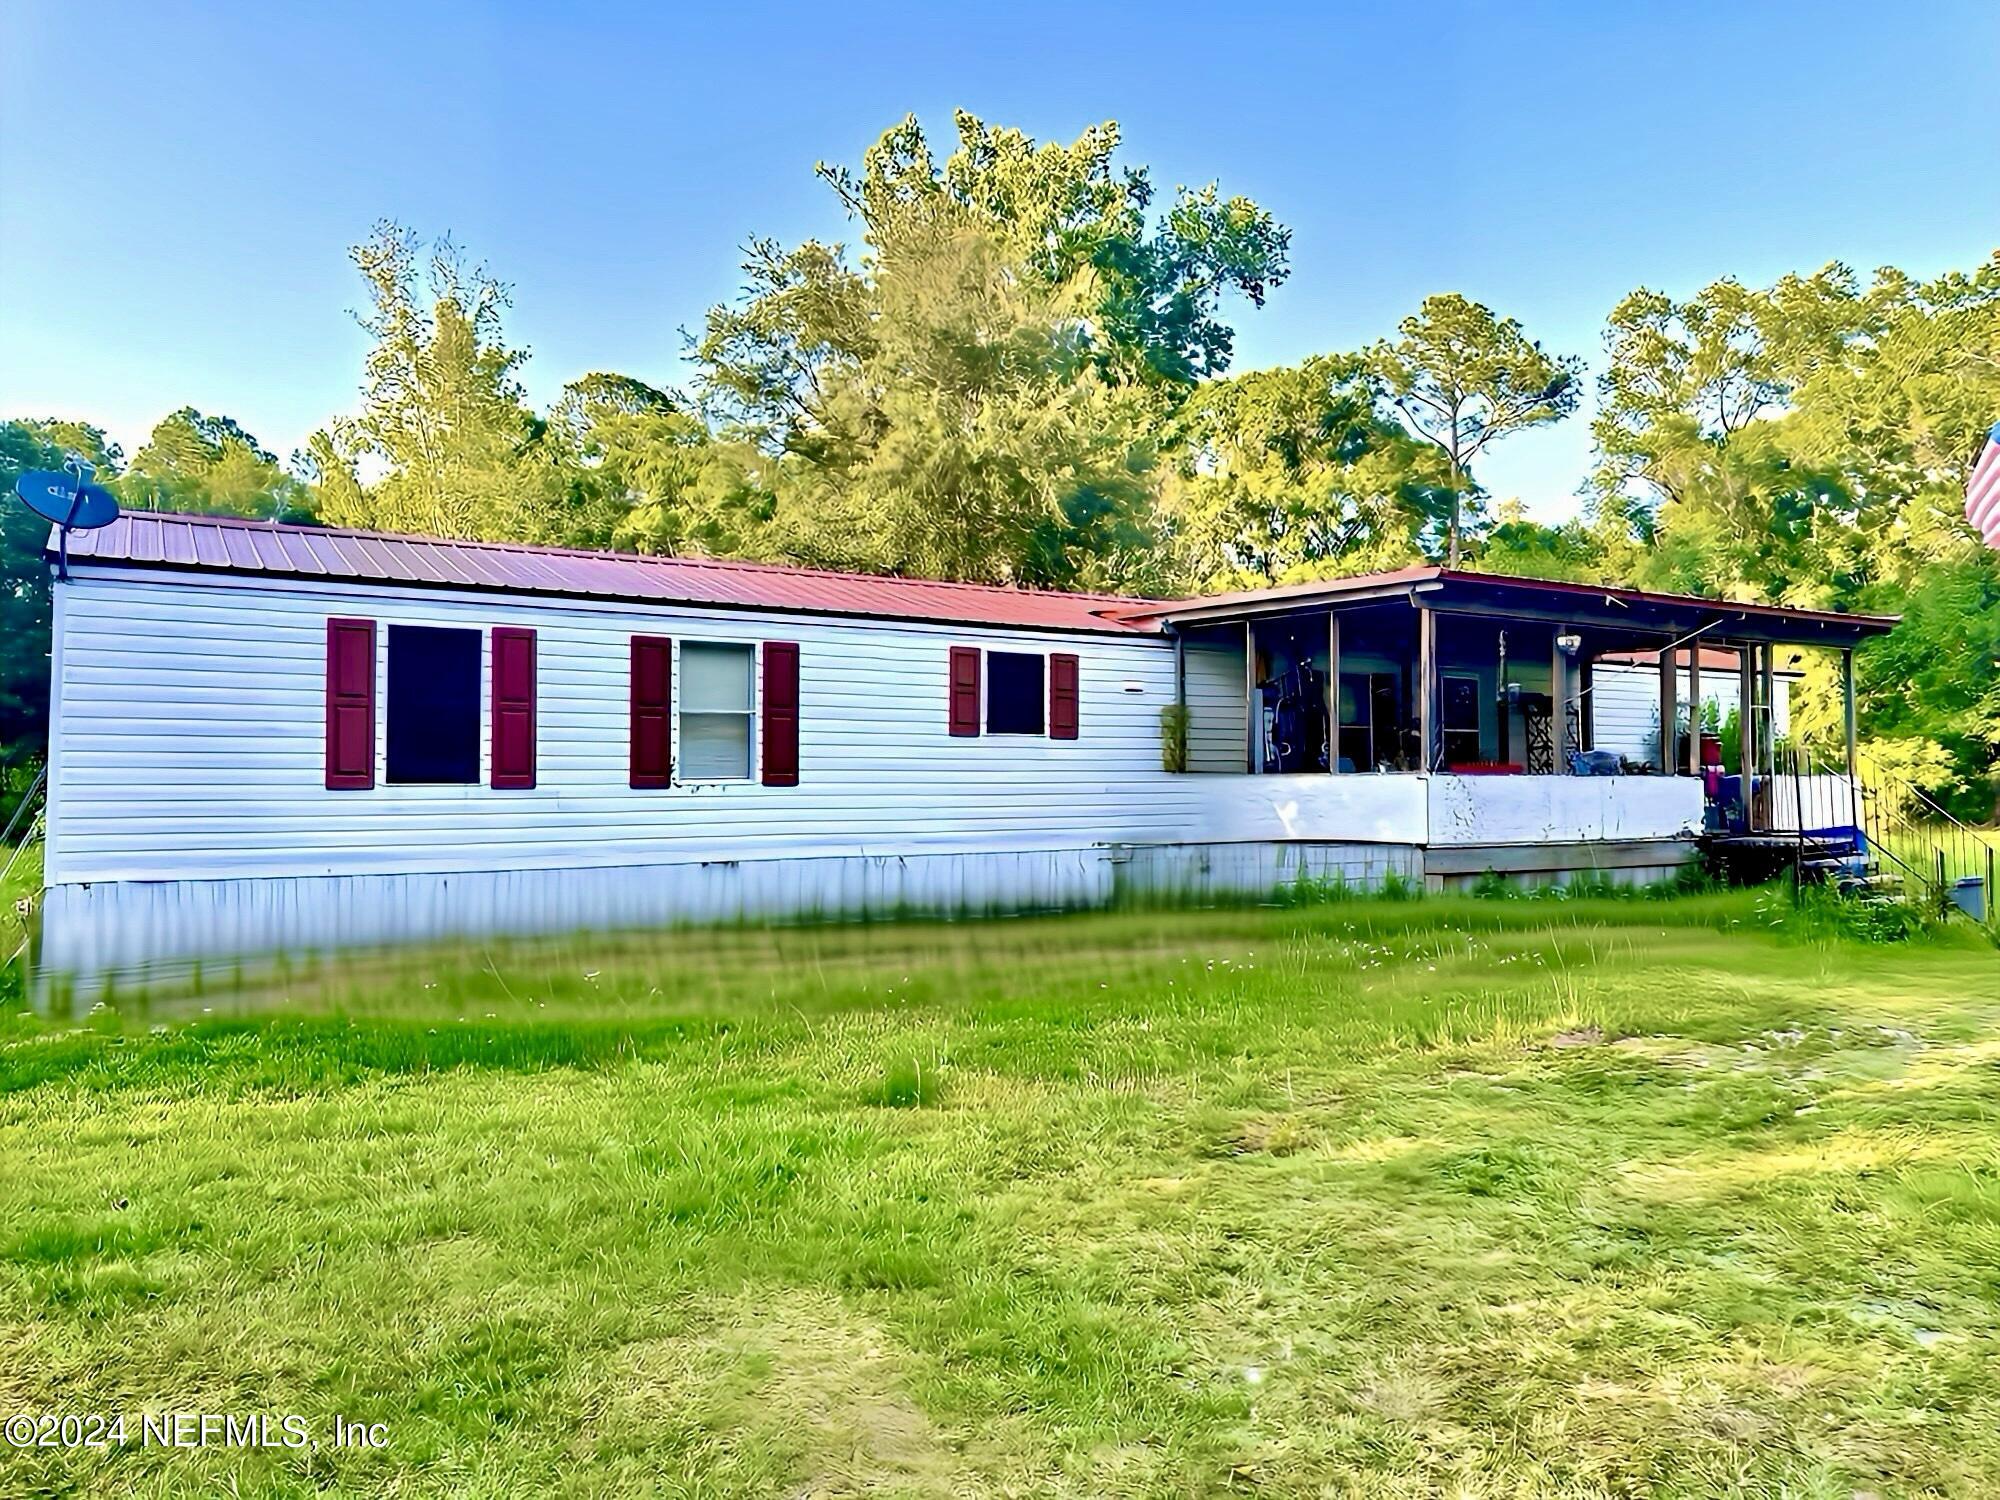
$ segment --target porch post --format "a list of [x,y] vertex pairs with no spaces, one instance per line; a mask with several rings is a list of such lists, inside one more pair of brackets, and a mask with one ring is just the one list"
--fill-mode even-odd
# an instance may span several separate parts
[[1746,806],[1750,788],[1749,777],[1754,775],[1756,764],[1756,745],[1752,653],[1752,647],[1746,643],[1738,646],[1739,746],[1740,770],[1745,779],[1743,784]]
[[1568,721],[1567,664],[1559,643],[1564,628],[1558,625],[1553,627],[1551,651],[1551,714],[1552,762],[1550,768],[1552,774],[1562,774],[1568,770]]
[[1840,655],[1840,705],[1844,711],[1846,734],[1848,738],[1848,781],[1860,780],[1860,742],[1854,728],[1854,648],[1849,645]]
[[1701,643],[1698,639],[1689,646],[1690,743],[1688,752],[1687,773],[1698,777],[1701,773],[1701,753],[1700,749],[1702,710],[1702,698],[1700,680],[1700,663]]
[[1246,730],[1245,754],[1248,773],[1259,775],[1262,771],[1261,757],[1257,753],[1261,712],[1256,689],[1254,636],[1253,621],[1246,618],[1244,625]]
[[1594,662],[1587,652],[1579,654],[1578,669],[1579,727],[1579,749],[1595,750],[1594,720]]
[[1339,774],[1340,742],[1340,621],[1337,611],[1328,610],[1328,667],[1326,689],[1326,722],[1328,773]]
[[1676,759],[1674,738],[1677,707],[1677,651],[1670,647],[1661,652],[1659,658],[1659,742],[1658,764],[1663,775],[1674,775]]
[[1764,716],[1764,723],[1760,739],[1760,748],[1769,763],[1771,775],[1777,774],[1775,706],[1775,643],[1767,642],[1763,644],[1760,674],[1761,710]]
[[1436,718],[1435,696],[1436,674],[1435,613],[1420,601],[1417,606],[1419,631],[1417,706],[1420,747],[1419,771],[1427,773],[1433,769],[1435,762],[1433,740]]
[[[1859,827],[1861,823],[1859,804],[1857,715],[1853,649],[1849,647],[1842,650],[1841,667],[1843,696],[1845,765],[1850,795],[1850,826]],[[1988,917],[1993,917],[1991,869],[1992,852],[1989,847]]]

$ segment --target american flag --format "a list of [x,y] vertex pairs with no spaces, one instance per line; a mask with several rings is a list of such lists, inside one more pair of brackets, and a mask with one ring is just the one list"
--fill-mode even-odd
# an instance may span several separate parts
[[1986,443],[1969,479],[1966,503],[1966,517],[1991,547],[2000,548],[2000,422],[1989,431]]

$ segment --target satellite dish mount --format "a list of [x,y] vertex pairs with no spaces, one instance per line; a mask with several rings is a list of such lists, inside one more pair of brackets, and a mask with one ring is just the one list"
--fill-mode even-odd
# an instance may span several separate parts
[[116,498],[108,489],[91,483],[95,467],[77,455],[70,455],[62,471],[34,470],[24,471],[16,481],[16,493],[26,506],[58,527],[58,580],[68,582],[67,560],[70,531],[102,528],[117,519],[120,513]]

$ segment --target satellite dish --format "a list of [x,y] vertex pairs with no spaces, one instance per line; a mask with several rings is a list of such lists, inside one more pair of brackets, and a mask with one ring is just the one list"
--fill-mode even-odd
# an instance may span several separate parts
[[67,552],[69,533],[75,529],[98,529],[116,520],[120,513],[116,498],[108,489],[89,483],[95,468],[79,458],[71,458],[64,471],[28,470],[19,475],[15,486],[18,497],[33,511],[59,527],[59,579],[67,581]]

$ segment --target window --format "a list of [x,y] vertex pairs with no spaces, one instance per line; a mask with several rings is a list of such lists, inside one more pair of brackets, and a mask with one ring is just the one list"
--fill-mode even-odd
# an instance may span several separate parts
[[987,656],[986,730],[991,734],[1041,735],[1044,731],[1044,658],[1039,654],[988,651]]
[[751,645],[688,642],[681,645],[679,778],[684,781],[750,778],[752,771],[755,648]]
[[393,625],[388,626],[387,741],[386,780],[393,784],[476,784],[479,774],[481,632],[477,630]]

